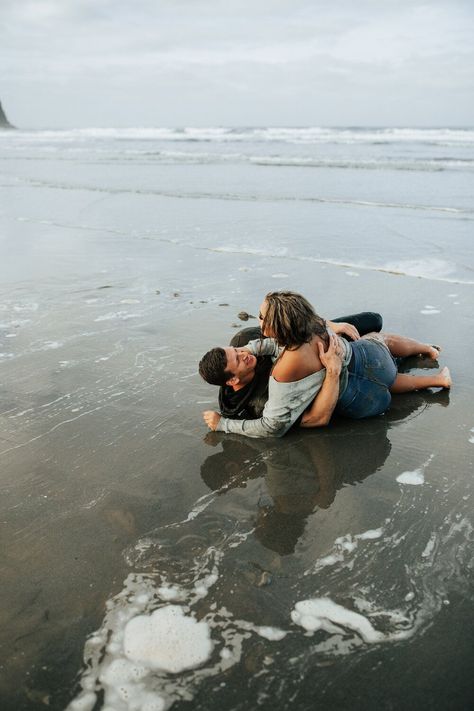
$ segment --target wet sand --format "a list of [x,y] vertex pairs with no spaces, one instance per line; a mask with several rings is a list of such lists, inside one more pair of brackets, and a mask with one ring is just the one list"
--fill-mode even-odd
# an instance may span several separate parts
[[[473,705],[472,662],[473,418],[472,211],[472,131],[348,131],[309,129],[219,131],[110,131],[20,132],[0,140],[3,161],[0,178],[0,461],[2,541],[0,603],[0,700],[5,711],[91,711],[280,708],[374,711],[407,708],[463,711]],[[394,398],[390,413],[366,422],[337,421],[324,431],[296,431],[277,441],[257,441],[207,433],[200,412],[217,404],[217,391],[199,380],[196,363],[209,346],[226,343],[243,324],[238,313],[256,314],[265,291],[277,288],[301,290],[325,317],[371,309],[383,313],[386,328],[443,346],[440,365],[449,364],[455,383],[451,393],[418,393]],[[431,363],[414,359],[408,364],[422,373]],[[161,638],[169,650],[169,665],[163,670]]]
[[[112,247],[98,235],[91,238],[95,261],[92,270],[85,253],[65,279],[52,272],[33,282],[14,279],[2,293],[1,457],[3,553],[1,598],[2,702],[3,709],[61,709],[80,695],[85,642],[92,633],[105,641],[118,630],[113,611],[130,609],[132,597],[145,588],[150,593],[140,612],[146,614],[168,602],[157,589],[174,585],[190,614],[208,623],[215,646],[210,659],[195,670],[169,677],[160,673],[146,676],[145,687],[178,708],[298,708],[383,708],[467,709],[472,698],[472,554],[473,379],[467,357],[474,347],[471,286],[293,262],[284,258],[216,253],[147,241],[137,244],[117,239]],[[199,413],[216,403],[216,391],[199,380],[195,365],[207,346],[226,342],[241,324],[238,312],[256,313],[264,291],[280,287],[300,289],[326,317],[366,309],[382,311],[386,328],[443,345],[441,364],[449,364],[455,383],[452,392],[398,396],[389,414],[366,422],[339,421],[323,432],[292,432],[280,441],[256,441],[221,435],[207,435]],[[310,633],[291,619],[297,602],[322,597],[364,616],[384,639],[374,644],[349,627]],[[86,646],[99,701],[101,667],[116,653],[104,648],[96,658]],[[422,485],[399,484],[398,475],[419,470],[424,474]],[[196,583],[212,571],[218,576],[202,596],[196,593]],[[283,640],[265,638],[258,626],[287,632]]]

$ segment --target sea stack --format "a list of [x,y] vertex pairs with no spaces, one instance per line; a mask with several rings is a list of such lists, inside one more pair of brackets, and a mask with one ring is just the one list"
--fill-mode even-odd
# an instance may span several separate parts
[[9,122],[6,116],[2,107],[1,102],[0,103],[0,129],[13,129],[14,127]]

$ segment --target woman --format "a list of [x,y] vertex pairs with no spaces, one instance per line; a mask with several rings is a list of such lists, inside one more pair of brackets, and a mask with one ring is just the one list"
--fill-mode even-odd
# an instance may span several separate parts
[[250,342],[246,348],[255,355],[270,355],[276,360],[269,383],[269,398],[261,418],[254,420],[229,420],[212,411],[205,411],[204,418],[210,429],[243,434],[253,437],[283,436],[302,414],[301,427],[319,427],[328,423],[334,411],[352,418],[367,417],[383,413],[389,406],[392,392],[403,392],[432,387],[450,388],[451,380],[447,367],[435,375],[415,376],[398,374],[393,357],[422,354],[435,359],[439,353],[438,348],[396,335],[371,334],[350,343],[328,331],[324,320],[316,314],[310,303],[302,296],[293,292],[269,292],[260,309],[259,318],[264,340]]

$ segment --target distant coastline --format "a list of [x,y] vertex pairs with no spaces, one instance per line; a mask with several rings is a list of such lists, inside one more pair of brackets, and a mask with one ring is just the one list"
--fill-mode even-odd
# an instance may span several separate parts
[[13,129],[15,128],[8,120],[2,106],[1,101],[0,104],[0,129]]

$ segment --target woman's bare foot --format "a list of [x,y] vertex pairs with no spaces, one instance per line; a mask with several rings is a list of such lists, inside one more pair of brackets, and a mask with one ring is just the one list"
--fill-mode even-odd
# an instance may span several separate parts
[[452,386],[452,380],[449,369],[447,366],[442,369],[438,375],[439,379],[439,386],[448,389]]
[[439,357],[441,351],[441,347],[436,345],[426,345],[426,350],[420,355],[422,355],[427,358],[429,358],[433,360],[437,360]]

